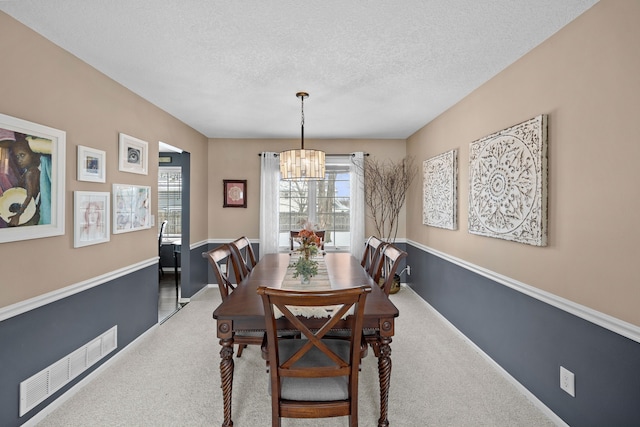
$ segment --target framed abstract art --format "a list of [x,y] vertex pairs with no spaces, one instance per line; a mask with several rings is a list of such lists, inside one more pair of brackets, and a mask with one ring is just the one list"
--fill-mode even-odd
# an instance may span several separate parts
[[104,183],[106,182],[106,155],[105,151],[95,149],[79,145],[77,148],[77,179],[80,181],[84,181]]
[[151,187],[147,186],[143,186],[119,184],[113,184],[113,233],[116,234],[141,230],[151,228]]

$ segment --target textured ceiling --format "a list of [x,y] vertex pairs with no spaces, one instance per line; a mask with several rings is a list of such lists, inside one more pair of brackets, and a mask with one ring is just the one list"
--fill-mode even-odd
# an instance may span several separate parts
[[595,4],[596,0],[409,0],[390,2],[363,0],[245,0],[241,1],[217,0],[21,0],[0,2],[0,9],[139,95],[211,138],[292,138],[300,136],[300,101],[294,95],[300,90],[311,93],[305,104],[305,138],[406,138]]

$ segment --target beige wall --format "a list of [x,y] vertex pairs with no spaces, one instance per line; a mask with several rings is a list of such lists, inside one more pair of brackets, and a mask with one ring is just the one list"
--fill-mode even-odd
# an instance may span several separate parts
[[[157,228],[111,236],[111,242],[73,249],[73,191],[111,191],[112,183],[122,183],[153,186],[153,210],[157,204],[157,163],[150,161],[148,176],[118,172],[118,133],[123,132],[149,142],[150,160],[157,157],[159,140],[191,152],[191,228],[190,239],[192,243],[213,239],[230,239],[244,234],[255,240],[259,235],[259,151],[281,151],[298,145],[296,140],[208,140],[203,136],[6,15],[0,11],[0,53],[17,66],[4,67],[0,84],[0,112],[65,131],[67,140],[65,194],[65,235],[61,236],[0,244],[0,257],[3,271],[0,277],[0,307],[5,306],[63,288],[157,256]],[[399,159],[405,156],[405,140],[307,140],[307,146],[323,149],[333,154],[366,151],[374,157]],[[78,144],[107,151],[107,180],[105,184],[76,181],[76,152]],[[248,179],[248,209],[222,208],[222,179]],[[405,225],[403,220],[399,228],[399,237],[405,237]],[[367,222],[367,233],[373,233],[373,227]]]
[[[152,187],[152,210],[157,208],[157,164],[158,140],[183,148],[192,153],[192,191],[196,194],[206,194],[207,141],[205,137],[116,83],[0,11],[0,56],[4,58],[0,82],[0,113],[66,131],[65,234],[61,236],[5,243],[0,243],[0,307],[53,291],[157,256],[157,228],[111,236],[111,242],[73,249],[73,190],[110,192],[113,183],[148,185]],[[147,141],[149,145],[149,174],[145,176],[118,172],[118,135],[119,131]],[[76,154],[78,144],[106,151],[107,167],[107,182],[103,184],[76,181]],[[200,198],[192,198],[191,241],[207,240],[206,205]]]
[[[459,230],[449,231],[421,225],[421,179],[417,180],[408,199],[406,223],[401,223],[398,235],[639,326],[640,274],[636,266],[640,229],[636,220],[640,202],[640,169],[637,164],[640,153],[635,122],[640,108],[640,57],[638,53],[640,3],[636,1],[602,0],[589,11],[408,139],[406,150],[419,162],[452,148],[459,149]],[[117,167],[117,136],[120,131],[150,142],[150,158],[157,156],[157,140],[182,148],[192,153],[191,242],[247,236],[255,240],[259,234],[259,151],[281,151],[298,145],[297,140],[209,140],[0,12],[0,56],[12,59],[5,62],[0,81],[0,109],[2,113],[67,131],[65,215],[65,236],[0,244],[0,307],[53,291],[156,256],[156,229],[111,236],[111,242],[73,249],[73,190],[110,191],[112,182],[153,186],[153,206],[157,206],[156,186],[157,164],[150,162],[148,176],[120,173]],[[542,113],[549,114],[549,246],[540,248],[468,234],[466,220],[468,189],[468,143]],[[404,140],[380,140],[308,141],[307,146],[338,154],[362,150],[377,158],[402,158],[405,153]],[[102,185],[75,180],[77,144],[107,151],[107,183]],[[222,208],[222,179],[248,179],[248,209]],[[368,221],[366,234],[375,233]]]
[[[265,151],[278,152],[299,147],[300,140],[211,139],[209,143],[209,212],[209,237],[228,239],[243,235],[256,240],[259,236],[259,216],[260,160],[259,153]],[[368,152],[372,158],[398,160],[405,156],[406,144],[405,140],[305,140],[305,147],[324,150],[328,154],[345,154],[358,151]],[[223,179],[246,179],[248,192],[248,209],[223,208]],[[405,238],[404,210],[399,224],[398,237]],[[376,234],[372,221],[367,219],[365,234]]]
[[[636,325],[640,325],[640,270],[638,266],[640,231],[638,212],[640,208],[640,143],[638,139],[638,114],[640,110],[640,28],[637,24],[640,14],[640,1],[602,0],[586,13],[408,139],[408,152],[420,161],[454,148],[459,150],[459,230],[451,231],[421,225],[421,180],[413,187],[407,213],[408,238],[427,246]],[[548,246],[542,248],[469,234],[467,230],[469,143],[482,137],[540,114],[548,114],[549,167],[548,224]]]

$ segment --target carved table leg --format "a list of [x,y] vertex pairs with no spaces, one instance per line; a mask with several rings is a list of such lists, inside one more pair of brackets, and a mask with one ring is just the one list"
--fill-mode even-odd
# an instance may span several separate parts
[[224,413],[224,421],[221,427],[233,427],[233,422],[231,419],[232,388],[234,368],[233,353],[233,336],[229,323],[223,322],[219,322],[218,327],[218,335],[225,335],[220,340],[220,344],[222,347],[220,351],[221,362],[220,363],[221,385],[223,397]]
[[389,427],[388,414],[388,405],[391,371],[392,366],[391,355],[391,349],[390,344],[392,340],[390,337],[381,337],[379,345],[378,365],[380,386],[380,417],[378,421],[378,427]]

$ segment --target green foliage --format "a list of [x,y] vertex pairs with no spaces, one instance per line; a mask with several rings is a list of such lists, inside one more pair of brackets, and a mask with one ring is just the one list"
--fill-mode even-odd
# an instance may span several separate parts
[[297,261],[291,264],[295,271],[293,275],[294,278],[301,276],[307,279],[318,274],[318,262],[304,257],[300,257]]
[[318,273],[318,262],[310,259],[312,256],[316,255],[318,251],[318,247],[321,243],[321,239],[309,228],[305,228],[298,233],[298,237],[295,239],[302,245],[296,251],[300,253],[298,260],[291,264],[295,271],[293,275],[294,278],[301,276],[306,280]]

